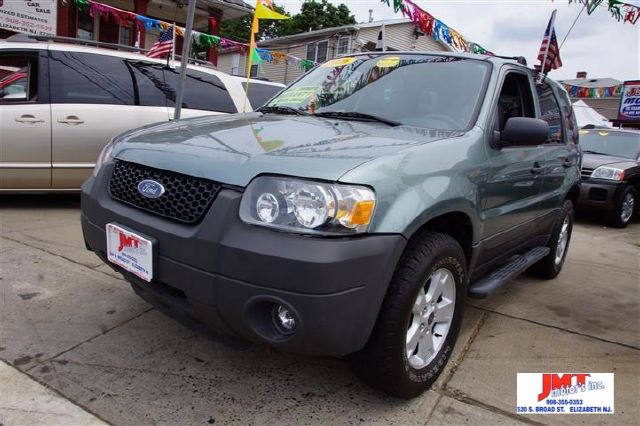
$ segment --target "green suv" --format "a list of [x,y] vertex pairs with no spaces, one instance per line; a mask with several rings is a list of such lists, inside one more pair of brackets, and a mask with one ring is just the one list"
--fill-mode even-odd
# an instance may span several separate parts
[[282,350],[315,355],[346,356],[362,380],[397,397],[414,397],[428,388],[442,371],[457,339],[467,296],[482,298],[526,270],[550,280],[560,272],[566,257],[579,190],[581,153],[578,147],[578,131],[567,93],[557,83],[539,77],[515,59],[459,54],[375,52],[332,60],[310,71],[256,112],[183,120],[144,127],[118,136],[102,151],[92,176],[84,183],[82,195],[82,227],[87,246],[128,280],[137,294],[162,311],[191,325],[242,341],[263,343]]

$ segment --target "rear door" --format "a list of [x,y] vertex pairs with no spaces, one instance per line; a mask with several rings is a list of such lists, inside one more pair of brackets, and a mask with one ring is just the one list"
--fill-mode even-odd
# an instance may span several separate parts
[[90,174],[100,150],[115,136],[125,131],[156,122],[168,120],[168,110],[163,96],[156,105],[152,98],[143,103],[142,96],[147,86],[163,86],[149,81],[148,77],[141,73],[135,64],[139,62],[119,57],[93,53],[56,50],[50,50],[49,60],[51,85],[52,137],[51,159],[52,163],[52,187],[60,189],[77,189]]
[[570,103],[566,99],[563,106],[561,101],[563,93],[555,90],[553,86],[547,83],[536,84],[536,88],[540,110],[540,118],[546,121],[549,125],[549,137],[543,147],[545,152],[546,166],[542,189],[542,204],[545,214],[560,207],[565,196],[569,189],[566,185],[571,185],[572,179],[567,179],[568,175],[577,169],[579,159],[576,147],[578,130]]
[[0,189],[49,189],[51,185],[51,114],[48,99],[46,72],[46,56],[43,51],[33,50],[0,51]]

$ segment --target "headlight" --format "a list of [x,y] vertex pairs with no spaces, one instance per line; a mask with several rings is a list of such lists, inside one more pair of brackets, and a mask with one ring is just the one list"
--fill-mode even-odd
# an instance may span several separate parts
[[318,234],[349,234],[365,232],[371,221],[375,205],[375,193],[367,187],[337,184],[328,184],[291,178],[273,177],[264,176],[254,179],[247,188],[241,201],[240,218],[247,223],[303,233]]
[[624,180],[624,170],[612,167],[602,166],[597,168],[592,172],[591,177],[594,178],[607,179],[620,181]]
[[112,159],[113,144],[114,143],[110,142],[103,148],[98,157],[95,165],[93,171],[93,176],[96,177],[100,169],[104,164]]

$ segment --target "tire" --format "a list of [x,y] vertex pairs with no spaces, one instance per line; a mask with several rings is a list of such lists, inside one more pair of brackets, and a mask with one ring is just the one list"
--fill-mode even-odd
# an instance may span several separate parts
[[[418,396],[432,385],[442,371],[453,349],[462,321],[466,291],[467,272],[464,252],[458,243],[448,235],[434,232],[421,232],[411,240],[398,265],[382,305],[376,324],[368,342],[363,350],[351,356],[350,361],[355,372],[364,382],[393,396],[406,399]],[[421,335],[413,341],[418,342],[413,353],[409,355],[407,339],[409,335]],[[441,286],[433,286],[432,278],[440,278]],[[419,293],[424,295],[423,304],[417,305]],[[436,288],[444,290],[440,297],[433,293]],[[429,341],[433,345],[432,350],[427,352]],[[418,311],[421,315],[414,315],[412,310]],[[433,304],[429,302],[430,298],[436,299]],[[431,296],[427,289],[432,289]]]
[[[574,213],[573,204],[570,200],[566,200],[563,205],[561,211],[555,224],[547,246],[550,248],[550,253],[531,267],[529,271],[534,275],[540,278],[547,279],[554,279],[560,272],[564,264],[569,247],[571,237],[574,218]],[[561,239],[561,233],[564,237],[564,247],[560,247]]]
[[625,228],[633,219],[637,211],[637,203],[638,199],[637,192],[633,186],[626,186],[621,192],[616,202],[614,209],[608,212],[607,211],[606,220],[608,225],[617,228]]

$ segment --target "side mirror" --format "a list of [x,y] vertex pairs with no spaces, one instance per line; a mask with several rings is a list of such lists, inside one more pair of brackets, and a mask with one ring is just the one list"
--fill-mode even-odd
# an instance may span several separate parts
[[507,120],[504,130],[500,132],[500,140],[502,146],[533,146],[542,144],[549,138],[549,124],[545,121],[540,119],[523,117],[512,117]]

